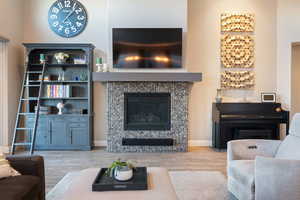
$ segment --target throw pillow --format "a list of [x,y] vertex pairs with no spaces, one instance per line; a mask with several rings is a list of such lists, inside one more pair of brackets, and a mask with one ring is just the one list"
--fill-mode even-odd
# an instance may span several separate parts
[[21,174],[11,167],[9,163],[5,158],[4,154],[0,152],[0,179],[3,178],[12,176],[16,176],[21,175]]

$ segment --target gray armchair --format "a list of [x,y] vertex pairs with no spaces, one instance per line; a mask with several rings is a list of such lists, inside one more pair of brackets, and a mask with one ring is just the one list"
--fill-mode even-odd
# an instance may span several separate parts
[[283,141],[263,140],[240,140],[230,141],[228,144],[228,163],[227,167],[228,177],[228,189],[237,199],[242,200],[300,200],[300,113],[297,113],[293,118],[288,136]]

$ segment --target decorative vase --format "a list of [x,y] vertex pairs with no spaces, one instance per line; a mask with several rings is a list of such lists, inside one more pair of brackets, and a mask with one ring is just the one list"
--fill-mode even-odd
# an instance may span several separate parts
[[103,72],[103,64],[96,64],[97,70],[97,72]]
[[62,111],[63,107],[64,109],[64,104],[61,102],[60,101],[57,105],[58,111],[59,109],[58,115],[62,115],[63,114]]
[[222,101],[222,90],[221,89],[217,89],[217,94],[215,99],[216,101],[216,103],[221,103]]
[[84,72],[82,72],[79,77],[79,80],[82,81],[87,81],[88,79],[88,75]]
[[109,72],[109,69],[108,64],[103,64],[102,69],[103,72]]
[[96,62],[97,72],[103,72],[103,62],[101,57],[97,58],[96,57]]
[[45,63],[46,59],[45,58],[45,54],[40,54],[40,64],[41,64]]
[[108,64],[96,64],[97,70],[97,72],[109,72],[109,68]]
[[133,175],[133,169],[132,169],[127,166],[123,166],[125,167],[116,167],[114,170],[114,172],[113,177],[118,181],[127,181],[131,179],[132,179]]

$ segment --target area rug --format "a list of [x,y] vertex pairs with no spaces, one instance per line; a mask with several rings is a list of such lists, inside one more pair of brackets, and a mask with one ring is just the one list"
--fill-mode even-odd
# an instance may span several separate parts
[[[228,194],[226,186],[226,178],[220,172],[208,171],[170,171],[169,173],[175,190],[179,200],[227,200],[231,199]],[[66,175],[47,195],[46,200],[61,200],[64,193],[68,188],[73,179],[80,173],[78,172],[71,172]]]
[[227,184],[225,176],[219,172],[207,171],[170,171],[169,173],[175,190],[179,200],[230,200],[227,190]]

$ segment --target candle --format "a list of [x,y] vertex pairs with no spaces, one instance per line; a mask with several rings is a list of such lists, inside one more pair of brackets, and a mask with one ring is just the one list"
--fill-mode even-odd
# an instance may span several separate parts
[[102,64],[102,58],[97,58],[96,60],[96,64]]
[[108,70],[108,65],[107,64],[103,64],[102,69],[103,72],[108,72],[109,68]]
[[40,54],[40,62],[42,65],[45,61],[45,55],[44,54]]
[[40,60],[45,60],[45,55],[44,54],[40,54]]

